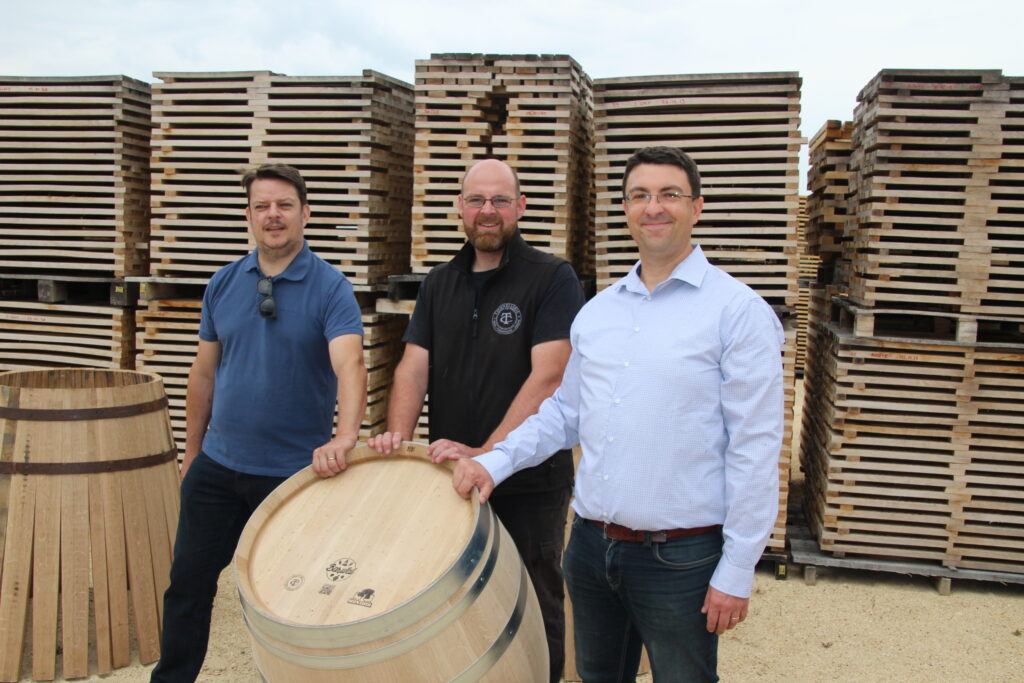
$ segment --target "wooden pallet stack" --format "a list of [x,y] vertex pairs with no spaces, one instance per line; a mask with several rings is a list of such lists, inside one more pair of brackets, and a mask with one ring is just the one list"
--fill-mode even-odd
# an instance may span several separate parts
[[980,315],[1024,317],[1024,209],[1024,155],[1021,151],[1024,146],[1024,77],[1005,77],[1004,82],[1007,88],[1006,102],[995,133],[998,144],[997,168],[989,177],[988,202],[985,225],[985,232],[990,251],[988,272],[978,304],[968,304],[965,310]]
[[125,76],[67,77],[22,77],[0,76],[0,271],[59,274],[73,273],[120,277],[145,273],[149,227],[148,178],[150,130],[150,86]]
[[152,277],[205,279],[222,266],[244,255],[253,246],[241,213],[246,199],[239,183],[242,170],[263,163],[287,163],[301,169],[307,182],[312,213],[306,235],[317,254],[344,271],[358,291],[376,291],[386,285],[387,275],[408,271],[409,218],[411,191],[412,137],[412,89],[408,84],[367,69],[360,77],[292,77],[264,72],[156,73],[164,82],[154,87],[153,190]]
[[[184,438],[184,396],[188,370],[195,352],[203,285],[218,268],[245,255],[254,246],[244,219],[245,196],[239,182],[244,169],[264,163],[285,163],[300,169],[306,182],[312,214],[304,232],[313,251],[346,274],[355,289],[362,308],[371,371],[376,378],[383,368],[398,361],[394,347],[402,331],[381,323],[373,312],[373,297],[386,286],[388,275],[408,272],[412,183],[413,95],[412,86],[369,69],[356,76],[295,77],[266,72],[155,73],[163,82],[154,86],[153,199],[153,258],[145,309],[139,312],[139,366],[159,372],[167,381],[172,421],[180,445]],[[380,385],[371,398],[363,429],[379,424]]]
[[[594,80],[597,285],[600,290],[626,274],[639,256],[628,230],[622,206],[622,172],[629,157],[640,147],[663,145],[681,148],[693,157],[700,169],[705,207],[693,235],[711,262],[748,284],[779,310],[791,313],[798,305],[798,268],[799,151],[803,141],[799,129],[801,80],[796,73],[677,75],[598,79]],[[779,522],[769,544],[770,551],[784,549],[796,359],[796,328],[789,330],[783,356],[786,385],[786,436],[780,459],[781,500]]]
[[70,365],[131,369],[135,327],[123,278],[146,272],[148,256],[149,204],[150,86],[125,76],[47,77],[1,77],[0,82],[0,321],[0,371]]
[[184,454],[186,428],[185,419],[185,401],[189,370],[198,350],[198,332],[200,323],[203,285],[171,285],[164,283],[147,283],[143,288],[141,305],[136,313],[136,370],[155,373],[163,378],[172,428],[180,456]]
[[637,251],[626,226],[622,206],[622,171],[628,158],[639,148],[655,145],[677,146],[691,155],[700,169],[705,206],[693,235],[710,260],[753,287],[772,304],[794,307],[797,301],[798,158],[803,141],[799,129],[801,80],[796,73],[777,73],[652,76],[595,80],[597,274],[599,290],[625,274],[636,261]]
[[799,260],[798,298],[796,306],[797,327],[796,332],[796,377],[802,378],[806,361],[807,341],[811,287],[816,281],[821,260],[818,256],[809,253],[807,233],[809,196],[801,195],[799,201],[798,228],[798,250],[800,255]]
[[[171,423],[180,454],[184,452],[185,438],[185,401],[189,370],[197,352],[202,300],[203,285],[187,285],[156,282],[146,284],[143,296],[145,306],[137,312],[137,370],[159,374],[163,379],[168,398]],[[376,314],[372,294],[357,294],[357,301],[361,306],[364,331],[364,361],[368,370],[368,404],[360,429],[360,438],[365,439],[384,430],[388,392],[394,367],[401,354],[400,341],[405,325],[404,317]]]
[[577,63],[568,55],[501,55],[461,54],[438,54],[416,62],[416,145],[411,266],[414,273],[426,273],[434,266],[449,260],[466,242],[455,203],[461,189],[461,178],[473,162],[493,155],[506,160],[517,170],[528,204],[525,217],[519,224],[524,238],[537,247],[571,261],[582,274],[589,270],[586,256],[590,214],[591,82]]
[[1024,334],[980,329],[977,342],[956,341],[956,328],[946,316],[923,313],[893,317],[837,299],[832,305],[834,321],[819,323],[808,373],[801,463],[805,473],[805,509],[822,549],[830,553],[934,561],[948,567],[1024,573],[1024,463],[1019,452],[1024,435],[1024,383],[1019,372],[1024,365]]
[[114,369],[133,368],[135,323],[133,308],[107,305],[98,303],[88,304],[46,303],[31,299],[2,297],[0,301],[0,372],[62,366],[72,366]]
[[856,185],[856,223],[844,247],[844,256],[851,264],[848,287],[851,300],[864,306],[890,306],[912,300],[917,305],[932,305],[959,312],[980,312],[993,261],[994,244],[985,227],[992,208],[990,187],[1002,148],[1000,129],[1008,102],[1009,87],[999,71],[966,71],[883,70],[859,93],[852,142],[859,155],[853,178]]
[[[897,562],[925,561],[950,568],[1024,574],[1024,463],[1019,452],[1024,439],[1024,380],[1024,300],[1017,288],[1024,279],[1024,227],[1018,196],[1024,179],[1018,159],[1020,105],[1011,80],[996,71],[883,70],[861,91],[851,138],[849,210],[837,279],[814,291],[801,460],[806,477],[804,505],[822,550],[837,555],[882,557]],[[812,174],[824,172],[824,156],[819,156]]]
[[849,216],[849,207],[851,188],[851,164],[853,123],[828,120],[811,139],[809,146],[810,163],[807,188],[810,192],[807,203],[807,255],[818,258],[821,268],[822,276],[828,284],[833,282],[838,260],[842,259],[842,247]]

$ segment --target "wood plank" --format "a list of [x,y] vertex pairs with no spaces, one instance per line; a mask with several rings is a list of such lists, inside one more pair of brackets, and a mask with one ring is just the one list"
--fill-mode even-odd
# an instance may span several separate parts
[[89,496],[88,477],[84,475],[62,475],[59,480],[61,528],[60,539],[61,630],[62,638],[62,675],[67,678],[79,678],[87,676],[89,671],[90,538],[89,529]]
[[[33,483],[35,503],[35,528],[32,558],[32,677],[37,680],[51,680],[55,677],[58,625],[58,600],[60,585],[61,513],[61,487],[59,477],[37,477]],[[32,448],[42,454],[61,452],[57,440],[45,439],[43,444],[33,443]]]

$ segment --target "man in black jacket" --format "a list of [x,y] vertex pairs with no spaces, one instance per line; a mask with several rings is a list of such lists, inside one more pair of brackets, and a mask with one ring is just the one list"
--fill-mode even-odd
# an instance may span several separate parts
[[[371,439],[369,445],[386,454],[412,435],[428,392],[430,396],[430,450],[432,457],[471,457],[488,451],[533,412],[557,388],[570,353],[569,334],[571,323],[584,301],[582,287],[568,262],[530,247],[520,236],[517,225],[527,206],[514,171],[502,161],[488,158],[473,165],[465,175],[457,204],[468,242],[451,261],[434,268],[422,283],[405,337],[405,353],[395,372],[388,412],[388,431]],[[495,490],[490,503],[515,542],[537,592],[547,635],[553,683],[560,679],[564,663],[564,593],[561,563],[565,521],[573,480],[571,451],[558,451],[542,464],[516,474]]]

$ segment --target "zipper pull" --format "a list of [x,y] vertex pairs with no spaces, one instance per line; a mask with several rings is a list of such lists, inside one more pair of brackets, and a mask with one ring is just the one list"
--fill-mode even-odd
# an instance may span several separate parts
[[476,339],[478,336],[478,323],[479,317],[478,310],[475,306],[472,315],[472,338]]

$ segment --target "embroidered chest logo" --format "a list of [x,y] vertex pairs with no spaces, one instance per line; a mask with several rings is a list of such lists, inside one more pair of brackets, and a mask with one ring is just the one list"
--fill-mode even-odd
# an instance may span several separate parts
[[508,335],[514,333],[521,325],[523,317],[521,311],[517,305],[513,303],[503,303],[496,308],[491,319],[492,327],[496,333],[503,335]]

